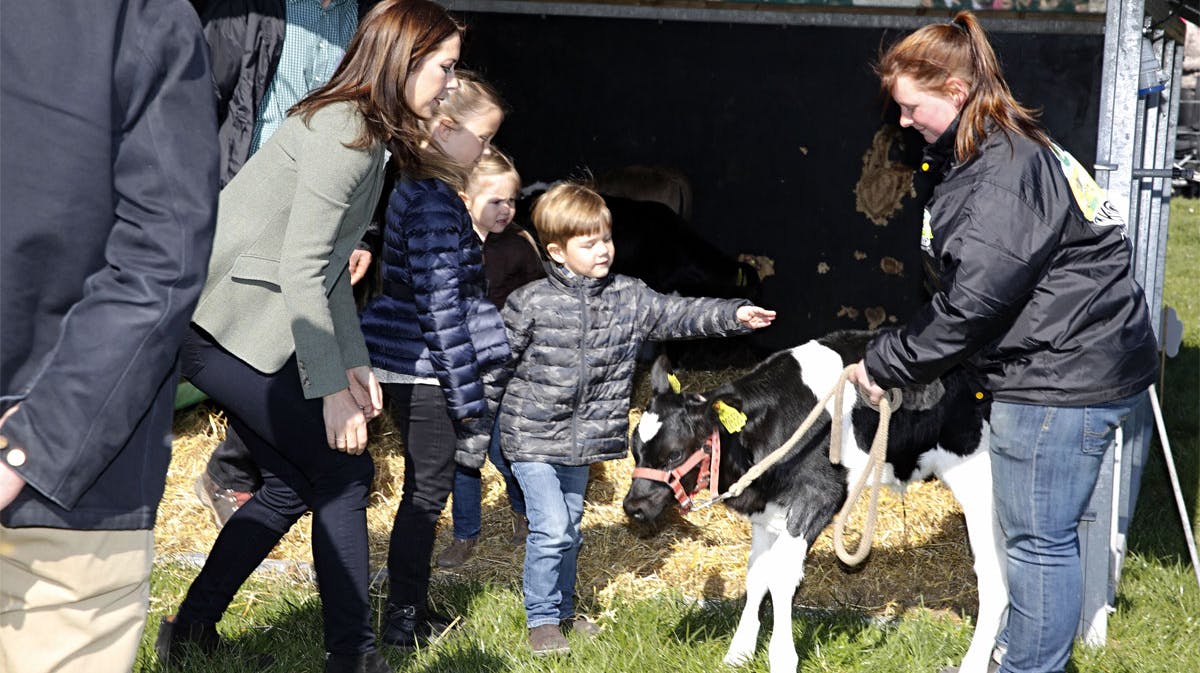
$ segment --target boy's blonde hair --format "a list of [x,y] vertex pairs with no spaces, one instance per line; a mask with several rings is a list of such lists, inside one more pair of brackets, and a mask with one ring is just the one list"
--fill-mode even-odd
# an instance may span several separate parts
[[439,104],[433,116],[424,122],[426,141],[423,146],[420,166],[412,168],[412,176],[417,179],[434,178],[444,181],[459,192],[463,190],[472,168],[461,166],[442,151],[431,138],[439,124],[447,124],[455,129],[467,121],[495,109],[500,110],[502,115],[506,112],[506,107],[498,92],[476,74],[462,69],[456,73],[458,87],[447,92],[445,99]]
[[602,197],[590,188],[577,183],[563,182],[555,185],[538,198],[532,212],[533,223],[543,246],[548,246],[553,243],[565,248],[568,240],[576,236],[587,236],[611,232],[612,222],[611,214]]
[[478,180],[484,178],[502,176],[511,176],[515,182],[518,190],[521,186],[521,179],[511,158],[497,148],[493,146],[487,154],[483,155],[469,175],[464,186],[464,192],[469,193]]

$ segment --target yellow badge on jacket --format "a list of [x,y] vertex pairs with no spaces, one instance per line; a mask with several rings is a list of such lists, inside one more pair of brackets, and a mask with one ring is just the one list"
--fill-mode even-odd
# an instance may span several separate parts
[[922,250],[931,256],[933,256],[932,242],[933,238],[931,224],[931,213],[927,208],[923,210],[923,220],[920,244]]
[[1061,169],[1069,184],[1074,198],[1086,220],[1093,221],[1105,198],[1105,192],[1095,181],[1085,168],[1076,161],[1073,156],[1056,144],[1052,144],[1051,149],[1060,164]]
[[1096,227],[1120,227],[1122,236],[1126,236],[1126,222],[1121,212],[1107,197],[1106,191],[1098,185],[1086,169],[1069,152],[1052,143],[1051,150],[1058,160],[1064,176],[1067,180],[1074,199],[1085,219]]

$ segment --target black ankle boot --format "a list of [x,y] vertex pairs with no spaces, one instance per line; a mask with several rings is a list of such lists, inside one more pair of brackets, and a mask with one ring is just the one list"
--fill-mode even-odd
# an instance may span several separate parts
[[396,673],[379,651],[373,650],[357,655],[342,655],[327,653],[325,661],[325,673]]
[[179,623],[173,615],[161,618],[155,645],[156,653],[160,662],[165,666],[174,666],[180,662],[187,648],[194,648],[198,653],[211,654],[222,643],[213,623]]
[[[171,669],[178,666],[189,649],[200,655],[214,655],[219,649],[228,650],[229,643],[220,638],[213,623],[193,622],[181,622],[173,615],[161,619],[155,643],[155,648],[158,659],[164,669]],[[267,654],[252,654],[245,657],[246,663],[256,670],[268,670],[275,662],[274,656]]]
[[398,648],[412,648],[442,634],[451,626],[451,619],[433,612],[426,607],[409,604],[399,605],[389,603],[382,636],[383,642]]

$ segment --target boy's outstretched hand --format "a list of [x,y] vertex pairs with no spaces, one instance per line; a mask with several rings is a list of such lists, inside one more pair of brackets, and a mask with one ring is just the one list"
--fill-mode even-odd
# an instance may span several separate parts
[[752,329],[759,329],[770,325],[773,321],[776,315],[776,311],[764,309],[756,306],[742,306],[737,309],[736,315],[738,320]]

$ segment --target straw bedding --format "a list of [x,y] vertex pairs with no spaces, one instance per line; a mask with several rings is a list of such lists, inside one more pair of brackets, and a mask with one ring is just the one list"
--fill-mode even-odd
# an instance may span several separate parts
[[[744,591],[744,577],[749,548],[749,523],[720,505],[682,516],[673,510],[653,526],[633,525],[624,515],[620,503],[631,480],[632,458],[592,466],[584,519],[584,544],[578,566],[578,592],[584,604],[595,610],[606,610],[616,598],[634,599],[672,590],[693,598],[738,598]],[[974,615],[977,600],[972,562],[961,513],[949,490],[935,481],[912,486],[903,497],[887,488],[882,495],[874,549],[862,567],[849,569],[838,562],[831,547],[831,527],[820,537],[806,561],[806,575],[796,595],[796,605],[819,608],[864,610],[878,616],[893,616],[915,606]],[[225,419],[217,408],[204,404],[176,414],[174,452],[156,528],[157,552],[170,555],[209,551],[217,531],[193,492],[193,482],[224,433]],[[519,587],[523,549],[506,544],[512,528],[502,479],[489,463],[484,469],[482,534],[474,556],[456,571],[435,569],[434,582],[461,578]],[[376,462],[376,477],[368,514],[371,568],[384,568],[391,523],[401,494],[403,469],[398,432],[385,417],[373,421],[371,450]],[[272,558],[310,562],[310,518],[307,514],[273,551]],[[740,374],[737,370],[680,372],[685,389],[706,390]],[[448,506],[439,525],[438,552],[451,538]],[[648,384],[640,376],[634,398],[635,405],[648,399]],[[865,506],[865,497],[848,529],[858,531]],[[858,538],[848,534],[848,547],[854,549]],[[635,423],[641,410],[635,406],[630,421]]]

